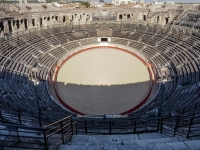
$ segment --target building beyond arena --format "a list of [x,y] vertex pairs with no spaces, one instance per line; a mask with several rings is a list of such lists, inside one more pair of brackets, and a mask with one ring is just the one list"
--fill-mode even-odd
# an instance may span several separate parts
[[[67,149],[107,149],[111,150],[116,149],[120,150],[125,149],[188,149],[199,148],[200,136],[200,73],[200,4],[149,4],[142,1],[128,6],[122,5],[118,7],[84,8],[59,7],[50,3],[22,3],[18,4],[0,4],[0,145],[1,149],[58,149],[62,150]],[[122,134],[117,136],[112,134]]]

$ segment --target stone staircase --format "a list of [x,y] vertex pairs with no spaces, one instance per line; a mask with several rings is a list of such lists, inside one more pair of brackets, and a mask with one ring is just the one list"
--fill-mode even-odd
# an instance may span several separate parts
[[171,137],[167,136],[157,133],[144,133],[144,134],[112,135],[77,135],[73,136],[72,141],[69,143],[64,145],[60,145],[59,150],[200,150],[200,140],[189,140],[178,136],[176,137]]
[[102,25],[101,27],[97,29],[97,37],[112,37],[112,32],[113,32],[112,28],[109,27],[111,26],[106,25]]
[[98,29],[97,32],[97,36],[100,37],[112,37],[112,29]]

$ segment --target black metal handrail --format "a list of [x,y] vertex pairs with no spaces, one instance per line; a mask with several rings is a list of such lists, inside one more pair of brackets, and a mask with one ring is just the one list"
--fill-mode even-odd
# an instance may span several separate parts
[[1,128],[0,131],[0,136],[2,137],[0,140],[0,145],[1,149],[7,148],[11,148],[32,149],[45,149],[44,144],[45,146],[44,138],[42,134],[44,130],[44,133],[46,129],[44,128],[24,126],[23,125],[9,124],[2,123],[0,124]]
[[183,127],[186,132],[182,135],[188,138],[195,136],[199,136],[199,134],[194,132],[200,129],[200,120],[198,116],[193,116],[177,114],[178,115],[168,115],[159,117],[129,118],[76,118],[72,118],[72,116],[68,116],[62,119],[50,124],[43,127],[34,127],[21,125],[0,123],[0,127],[5,127],[0,129],[0,134],[3,138],[0,139],[0,145],[2,149],[7,148],[13,148],[30,149],[38,149],[51,150],[58,149],[60,144],[64,144],[70,141],[73,135],[78,133],[91,134],[134,134],[148,132],[156,132],[160,131],[160,133],[164,134],[168,133],[168,135],[174,136],[180,132]]
[[181,114],[177,114],[173,116],[168,116],[168,118],[164,118],[161,120],[160,133],[163,134],[168,134],[166,135],[172,134],[174,136],[179,135],[187,137],[185,138],[190,138],[196,136],[200,136],[199,132],[194,132],[200,130],[200,120],[198,115],[192,114],[194,115]]
[[44,127],[34,127],[21,125],[0,123],[1,128],[0,131],[0,136],[3,138],[0,138],[0,149],[9,148],[32,149],[49,150],[53,150],[58,148],[60,144],[64,144],[70,141],[72,136],[76,133],[76,130],[75,123],[72,122],[72,120],[71,116],[68,116],[64,118],[55,122]]
[[51,149],[53,150],[58,148],[60,144],[64,144],[70,141],[73,135],[76,134],[76,130],[74,126],[75,123],[72,122],[72,116],[70,115],[60,120],[46,126],[44,127],[47,129],[45,133],[47,144],[47,149]]
[[[156,132],[160,131],[161,134],[166,134],[171,136],[175,136],[178,134],[187,137],[185,138],[189,138],[193,136],[197,136],[200,134],[196,133],[194,134],[193,132],[200,129],[200,126],[197,125],[200,123],[200,120],[198,116],[193,116],[181,114],[170,115],[172,114],[164,115],[163,116],[163,113],[161,117],[143,118],[105,118],[73,118],[77,123],[77,133],[88,134],[134,134],[148,132]],[[181,133],[181,132],[184,128],[185,133]]]
[[161,117],[159,118],[160,117],[156,118],[107,118],[105,119],[101,118],[94,119],[96,118],[73,118],[77,123],[77,132],[87,134],[119,134],[123,133],[130,134],[132,133],[133,134],[145,132],[157,132],[159,128],[158,127]]
[[52,116],[54,117],[44,116],[46,115],[31,114],[33,115],[29,114],[16,112],[14,112],[11,110],[8,111],[10,112],[2,111],[0,109],[0,122],[5,123],[14,124],[23,125],[36,126],[40,127],[48,125],[50,123],[56,122],[55,121],[60,119],[58,115],[58,117]]
[[19,139],[19,138],[15,136],[19,134],[18,133],[16,129],[16,127],[13,127],[8,134],[7,136],[6,134],[4,141],[0,143],[2,144],[0,144],[2,149],[3,149],[7,146],[10,145],[8,146],[12,145],[15,145],[17,141],[18,143]]

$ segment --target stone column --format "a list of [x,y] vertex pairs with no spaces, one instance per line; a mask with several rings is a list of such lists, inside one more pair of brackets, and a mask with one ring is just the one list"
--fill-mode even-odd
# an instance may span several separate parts
[[4,34],[2,30],[1,29],[0,27],[0,37],[3,37]]
[[47,16],[46,19],[43,19],[46,17],[42,16],[42,26],[47,26]]
[[40,19],[41,18],[37,17],[37,21],[36,26],[39,27],[40,27]]
[[[12,20],[12,31],[13,33],[17,32],[17,21],[15,20]],[[14,25],[13,26],[13,21],[14,21]]]
[[22,0],[19,0],[19,4],[22,4]]
[[4,28],[4,33],[5,33],[9,34],[9,30],[8,21],[7,20],[3,22]]
[[28,19],[27,17],[27,22],[28,26],[27,24],[28,28],[29,29],[33,28],[32,22],[32,18],[30,16]]
[[14,32],[13,20],[11,20],[11,24],[12,32],[13,34]]
[[20,31],[23,31],[25,27],[24,24],[24,20],[21,22],[22,19],[20,19],[19,24],[20,29],[19,27]]

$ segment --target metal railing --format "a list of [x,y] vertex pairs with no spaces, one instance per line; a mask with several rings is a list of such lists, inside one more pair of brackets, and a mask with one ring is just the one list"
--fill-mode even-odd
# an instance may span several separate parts
[[199,116],[194,114],[193,116],[186,115],[182,114],[177,114],[175,115],[170,113],[168,114],[162,114],[161,117],[157,117],[131,118],[130,117],[124,118],[73,118],[76,123],[77,133],[86,134],[135,134],[147,132],[158,132],[158,130],[161,134],[165,134],[169,136],[173,136],[180,135],[185,137],[188,138],[196,136],[200,136],[200,133],[195,131],[200,131],[200,121]]
[[71,116],[67,116],[69,117],[64,118],[49,125],[45,126],[46,130],[47,129],[45,133],[46,139],[47,140],[46,143],[47,144],[46,147],[47,149],[51,149],[53,150],[58,148],[60,144],[64,144],[70,141],[73,135],[76,134],[76,129],[75,127],[76,123],[74,122],[72,122],[72,120]]
[[45,134],[45,129],[43,128],[37,128],[24,126],[20,125],[6,124],[0,124],[1,127],[0,132],[0,145],[1,149],[11,148],[28,149],[36,149],[45,150],[45,136],[43,135],[43,131]]
[[50,150],[54,150],[58,148],[60,144],[64,144],[70,141],[72,136],[77,133],[76,132],[76,124],[72,122],[72,120],[71,116],[68,116],[64,118],[44,127],[34,127],[21,125],[0,123],[0,127],[1,125],[0,132],[0,147],[1,149],[10,148],[29,149]]
[[64,144],[70,142],[73,135],[78,133],[81,134],[135,134],[149,132],[160,132],[161,134],[165,134],[169,136],[173,136],[180,135],[189,138],[196,136],[200,136],[200,122],[199,115],[191,115],[177,114],[175,115],[170,113],[168,114],[162,114],[161,117],[143,117],[133,118],[129,117],[119,118],[81,118],[69,116],[55,122],[44,127],[33,127],[21,125],[0,123],[0,137],[0,149],[11,148],[30,149],[51,150],[57,150],[60,144]]
[[196,114],[190,115],[180,114],[174,115],[168,114],[170,115],[166,118],[162,118],[160,122],[160,132],[161,134],[165,134],[169,136],[174,136],[179,135],[184,137],[189,138],[197,136],[200,136],[200,122],[199,115],[194,115]]
[[2,143],[1,141],[1,149],[4,149],[5,147],[17,145],[15,144],[20,140],[18,134],[17,128],[15,127],[13,127],[10,131],[9,133],[8,131],[8,133],[5,137],[3,141]]
[[47,125],[60,119],[62,119],[58,117],[60,116],[55,116],[51,117],[43,115],[33,114],[27,114],[23,112],[17,112],[13,111],[10,109],[6,110],[0,110],[0,122],[8,124],[26,125],[29,126],[42,127]]
[[100,118],[97,119],[93,118],[73,118],[77,123],[77,133],[88,134],[132,134],[148,132],[156,132],[159,130],[158,126],[160,118],[136,118]]

